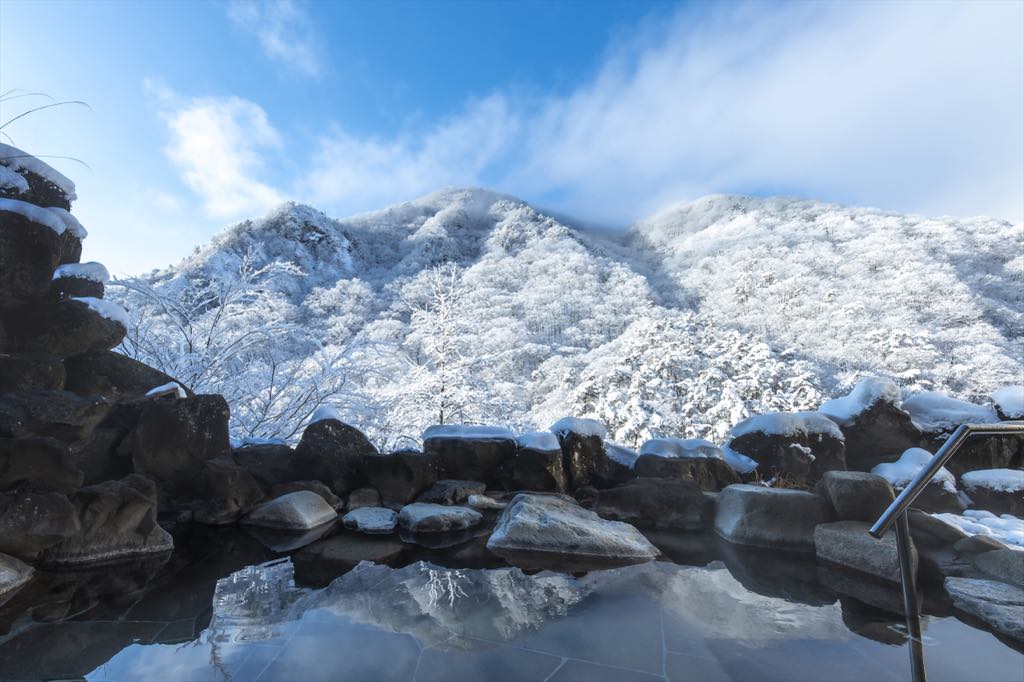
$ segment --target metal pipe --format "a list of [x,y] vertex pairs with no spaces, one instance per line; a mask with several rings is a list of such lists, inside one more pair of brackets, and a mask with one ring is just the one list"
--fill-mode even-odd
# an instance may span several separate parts
[[906,624],[913,682],[927,682],[921,634],[920,618],[916,587],[916,579],[912,557],[912,544],[910,536],[908,516],[905,511],[896,521],[896,540],[901,579],[903,605]]
[[968,424],[958,427],[927,464],[902,491],[895,500],[879,518],[868,532],[873,536],[880,539],[916,499],[935,475],[969,437],[977,435],[1000,435],[1024,433],[1024,422],[1001,422],[994,424]]

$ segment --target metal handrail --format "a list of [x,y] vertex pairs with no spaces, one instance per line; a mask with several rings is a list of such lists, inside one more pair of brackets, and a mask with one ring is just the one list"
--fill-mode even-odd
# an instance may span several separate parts
[[906,621],[913,682],[927,682],[921,638],[920,616],[912,560],[912,546],[909,529],[908,509],[942,467],[959,449],[970,436],[981,435],[1024,434],[1024,422],[1015,421],[992,424],[967,424],[959,426],[940,448],[928,463],[901,492],[870,529],[869,533],[876,538],[881,538],[892,526],[896,525],[896,539],[904,612]]
[[956,452],[969,437],[977,435],[1001,435],[1017,433],[1024,433],[1024,422],[1013,422],[1009,421],[992,424],[967,424],[959,426],[936,453],[926,466],[921,469],[910,484],[906,486],[895,500],[879,518],[869,531],[872,536],[880,538],[891,528],[900,514],[904,513],[922,492],[933,477]]

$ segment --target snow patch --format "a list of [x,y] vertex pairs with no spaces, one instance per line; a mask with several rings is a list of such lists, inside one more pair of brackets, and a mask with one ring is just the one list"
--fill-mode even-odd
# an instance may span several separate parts
[[118,304],[107,300],[90,297],[73,297],[70,299],[84,304],[100,315],[105,318],[119,323],[127,329],[129,325],[129,320],[127,312]]
[[961,530],[969,535],[982,535],[989,536],[1005,544],[1010,548],[1024,551],[1024,520],[1018,518],[1008,514],[997,516],[988,511],[980,510],[966,510],[962,516],[950,513],[936,513],[931,516]]
[[640,455],[652,455],[667,458],[705,458],[724,459],[724,455],[720,447],[709,441],[701,439],[657,438],[646,441],[640,449]]
[[[70,201],[77,200],[75,184],[65,176],[47,164],[36,157],[10,145],[0,143],[0,164],[11,171],[18,172],[30,172],[40,176],[59,188],[67,197]],[[29,189],[26,185],[25,190]]]
[[423,433],[423,440],[439,438],[485,440],[516,440],[511,431],[502,427],[474,425],[435,425],[427,428]]
[[57,215],[65,225],[65,230],[78,239],[85,239],[88,235],[87,231],[78,220],[67,210],[60,207],[50,207],[46,209]]
[[842,441],[844,437],[837,424],[825,415],[819,412],[796,412],[792,413],[775,413],[753,416],[742,421],[731,429],[731,436],[735,438],[752,433],[763,433],[769,435],[787,436],[806,435],[827,435]]
[[827,401],[820,406],[819,411],[832,419],[842,426],[847,426],[853,423],[856,417],[869,409],[880,400],[895,405],[899,405],[902,399],[902,392],[896,384],[888,379],[876,378],[865,378],[860,381],[848,395]]
[[723,446],[722,449],[723,456],[727,464],[739,473],[744,474],[753,472],[758,466],[758,462],[747,456],[733,450],[727,446]]
[[557,436],[562,437],[570,433],[585,437],[590,436],[605,439],[607,436],[607,431],[604,425],[598,420],[572,417],[564,417],[553,424],[549,430]]
[[67,229],[67,224],[63,217],[51,209],[37,206],[27,202],[5,198],[0,198],[0,210],[19,214],[26,219],[32,222],[51,229],[59,236]]
[[328,420],[335,420],[340,422],[344,421],[340,412],[334,407],[327,405],[320,405],[314,412],[310,420],[311,424],[321,421]]
[[182,386],[176,382],[169,382],[147,391],[145,395],[150,396],[161,395],[173,392],[177,398],[186,398],[186,393]]
[[16,194],[21,194],[29,190],[29,184],[25,177],[4,165],[0,165],[0,190],[13,190]]
[[87,262],[85,263],[72,263],[60,265],[55,269],[52,278],[54,280],[65,278],[69,278],[84,279],[102,284],[106,284],[110,278],[109,272],[102,264],[95,262]]
[[989,470],[978,470],[965,473],[961,476],[961,481],[969,494],[973,488],[983,488],[996,491],[1013,492],[1024,491],[1024,471],[1011,469],[991,469]]
[[915,395],[902,403],[902,409],[909,413],[914,424],[927,433],[945,432],[954,430],[961,425],[971,423],[992,423],[998,421],[994,409],[988,406],[980,406],[950,397],[936,392],[927,391]]
[[546,452],[560,451],[560,445],[556,436],[549,431],[540,431],[521,435],[516,438],[517,446],[522,449],[529,449]]
[[[872,468],[871,473],[881,476],[890,482],[897,491],[901,490],[909,484],[921,469],[925,467],[932,458],[933,454],[921,448],[910,448],[904,452],[896,462],[888,463],[882,463]],[[952,493],[957,494],[954,476],[943,466],[931,480],[940,482],[943,488]]]
[[1024,419],[1024,385],[1002,387],[991,394],[992,400],[1002,413],[1008,418],[1013,420]]
[[606,442],[604,445],[607,456],[613,461],[630,469],[634,468],[636,461],[639,456],[638,452],[630,448],[611,442]]

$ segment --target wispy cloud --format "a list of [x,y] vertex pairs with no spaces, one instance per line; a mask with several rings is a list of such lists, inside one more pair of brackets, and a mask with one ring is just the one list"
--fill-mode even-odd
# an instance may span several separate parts
[[156,101],[171,138],[164,151],[182,175],[183,180],[203,201],[204,211],[211,216],[221,218],[235,218],[261,211],[281,202],[285,196],[260,176],[265,170],[264,152],[280,148],[282,141],[280,134],[269,122],[266,112],[255,103],[238,97],[182,99],[161,84],[148,82],[147,88]]
[[292,0],[232,0],[228,6],[228,15],[232,22],[256,36],[263,50],[268,57],[280,62],[301,75],[312,77],[318,75],[321,67],[318,57],[316,33],[312,22],[304,6]]

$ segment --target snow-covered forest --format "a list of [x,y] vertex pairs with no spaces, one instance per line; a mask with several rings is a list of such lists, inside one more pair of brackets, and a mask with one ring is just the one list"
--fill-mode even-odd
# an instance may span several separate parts
[[607,424],[612,439],[632,447],[656,435],[720,439],[742,418],[765,411],[814,409],[825,399],[846,392],[865,374],[892,377],[908,393],[930,389],[985,403],[989,392],[1024,376],[1024,228],[995,219],[933,219],[805,201],[715,195],[667,211],[614,236],[569,226],[513,198],[479,190],[445,190],[406,204],[338,221],[304,205],[285,204],[265,217],[233,225],[176,267],[116,282],[109,293],[128,308],[133,322],[122,350],[178,378],[196,392],[222,393],[230,400],[235,437],[294,439],[316,407],[331,405],[384,449],[411,445],[426,426],[437,422],[502,424],[517,429],[545,428],[566,414],[599,418]]

